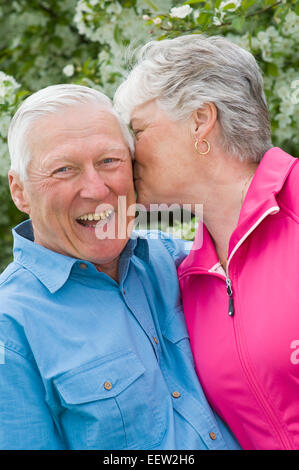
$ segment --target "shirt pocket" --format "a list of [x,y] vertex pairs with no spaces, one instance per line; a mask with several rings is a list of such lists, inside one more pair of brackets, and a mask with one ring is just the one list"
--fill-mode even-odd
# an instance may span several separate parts
[[167,427],[159,408],[159,400],[154,391],[144,366],[133,351],[122,351],[92,360],[55,378],[54,383],[59,395],[63,411],[60,415],[60,420],[69,448],[74,449],[144,449],[151,448],[159,444]]

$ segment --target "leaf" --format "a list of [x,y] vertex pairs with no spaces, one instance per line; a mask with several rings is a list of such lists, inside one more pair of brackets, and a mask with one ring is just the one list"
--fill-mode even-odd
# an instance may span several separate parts
[[61,37],[57,36],[53,36],[51,39],[52,42],[56,47],[61,48],[63,44],[63,41]]
[[243,0],[242,3],[242,5],[243,9],[247,10],[248,9],[256,3],[255,0]]
[[114,34],[113,34],[115,42],[120,45],[122,44],[122,31],[118,25],[119,24],[116,24],[114,30]]
[[150,0],[143,0],[144,2],[145,3],[152,9],[155,11],[157,11],[160,9]]
[[232,2],[233,3],[230,3],[223,7],[222,10],[225,11],[230,9],[234,9],[236,8],[236,4]]
[[189,5],[201,3],[200,0],[188,0],[184,2],[183,5],[186,5],[191,4]]
[[269,62],[267,64],[267,73],[270,75],[275,77],[278,76],[278,68],[276,64]]
[[30,91],[24,90],[19,90],[21,91],[17,92],[16,96],[18,100],[25,97],[26,96],[30,95],[31,93]]
[[232,27],[239,32],[242,32],[245,21],[245,17],[243,16],[235,18],[234,18],[232,22]]
[[206,13],[207,12],[202,12],[197,19],[197,24],[201,25],[206,23],[208,19],[211,16]]

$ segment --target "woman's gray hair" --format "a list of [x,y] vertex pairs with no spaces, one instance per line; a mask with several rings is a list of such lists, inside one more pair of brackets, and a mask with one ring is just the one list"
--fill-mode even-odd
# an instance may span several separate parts
[[252,54],[226,39],[220,36],[207,37],[203,35],[196,34],[158,41],[151,41],[141,48],[137,54],[137,63],[124,82],[118,89],[114,98],[115,108],[128,124],[134,108],[156,98],[158,104],[172,120],[186,119],[197,109],[201,108],[205,102],[213,102],[217,108],[219,121],[222,132],[222,144],[225,150],[243,160],[259,162],[265,152],[272,146],[270,132],[270,122],[263,87],[263,80],[258,66]]
[[31,157],[31,150],[28,141],[28,135],[34,123],[41,118],[52,115],[63,110],[69,106],[74,106],[82,104],[96,104],[105,109],[116,117],[119,123],[122,132],[133,157],[134,147],[133,139],[126,125],[122,119],[113,108],[111,100],[102,93],[96,90],[85,86],[70,84],[60,84],[47,87],[38,91],[27,98],[21,105],[15,114],[10,124],[8,135],[8,144],[11,161],[11,169],[17,173],[23,182],[27,177],[27,167]]

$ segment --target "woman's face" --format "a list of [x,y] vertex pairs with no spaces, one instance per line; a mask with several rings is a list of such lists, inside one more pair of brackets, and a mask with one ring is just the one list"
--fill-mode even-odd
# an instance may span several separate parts
[[153,100],[137,107],[133,111],[131,117],[131,127],[135,137],[135,152],[134,177],[139,203],[147,206],[151,203],[178,203],[182,202],[188,179],[192,170],[192,160],[194,156],[194,140],[191,134],[190,120],[174,122],[170,120],[162,109],[158,107],[157,103]]

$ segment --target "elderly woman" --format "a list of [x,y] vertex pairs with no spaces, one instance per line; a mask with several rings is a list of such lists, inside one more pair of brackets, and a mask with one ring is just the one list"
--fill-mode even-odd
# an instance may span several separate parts
[[198,375],[210,403],[231,428],[244,449],[299,449],[299,244],[299,161],[271,144],[270,127],[261,74],[254,58],[250,53],[221,37],[207,37],[192,35],[148,44],[141,50],[138,63],[118,90],[115,97],[116,108],[130,124],[135,137],[135,176],[139,202],[144,204],[157,203],[203,204],[203,223],[199,225],[193,249],[178,270],[185,314]]

